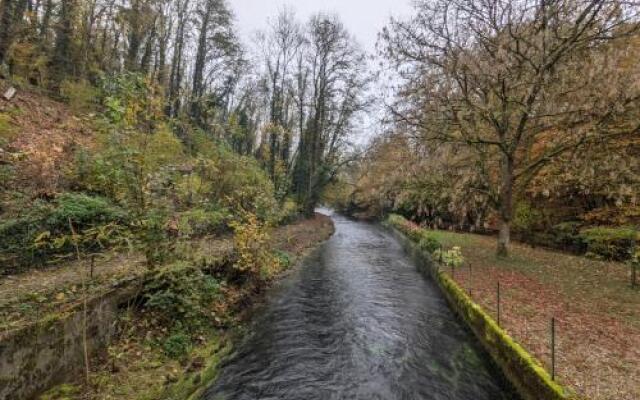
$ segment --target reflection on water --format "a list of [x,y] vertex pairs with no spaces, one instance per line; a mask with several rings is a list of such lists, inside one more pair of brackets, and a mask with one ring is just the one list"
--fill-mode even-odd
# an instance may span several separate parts
[[332,216],[337,227],[335,236],[306,259],[302,267],[270,293],[267,303],[257,314],[252,328],[253,332],[222,367],[220,376],[204,395],[205,400],[224,400],[287,399],[293,400],[366,399],[427,399],[494,400],[515,398],[505,386],[500,377],[481,354],[473,338],[455,318],[433,283],[421,276],[395,240],[378,226],[348,220],[339,216]]

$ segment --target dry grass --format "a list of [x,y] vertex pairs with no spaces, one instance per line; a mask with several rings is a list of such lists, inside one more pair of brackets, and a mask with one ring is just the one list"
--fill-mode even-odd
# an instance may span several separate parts
[[514,244],[510,257],[502,259],[495,256],[495,238],[438,231],[433,234],[447,247],[457,245],[462,247],[467,264],[453,273],[454,279],[472,295],[473,299],[495,316],[497,308],[497,281],[501,288],[501,323],[512,336],[549,367],[550,361],[550,321],[553,316],[557,322],[556,372],[559,380],[582,396],[595,400],[640,400],[640,291],[630,288],[630,267],[620,263],[598,261],[576,256]]

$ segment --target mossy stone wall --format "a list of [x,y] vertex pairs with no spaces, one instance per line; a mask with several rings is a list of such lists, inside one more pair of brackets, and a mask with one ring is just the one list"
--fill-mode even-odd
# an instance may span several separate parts
[[[48,317],[14,332],[0,333],[0,400],[32,399],[56,384],[61,383],[74,376],[82,374],[84,370],[83,321],[83,308],[81,303],[62,313]],[[106,349],[115,332],[117,314],[119,306],[133,298],[137,294],[134,286],[125,286],[111,291],[89,300],[87,304],[87,348],[92,357]]]
[[420,271],[434,279],[454,311],[467,325],[477,338],[483,347],[524,400],[557,400],[578,399],[574,395],[557,383],[553,381],[548,373],[535,358],[517,343],[479,306],[451,279],[445,274],[441,272],[436,264],[429,255],[420,250],[418,246],[395,228],[388,227],[415,261]]

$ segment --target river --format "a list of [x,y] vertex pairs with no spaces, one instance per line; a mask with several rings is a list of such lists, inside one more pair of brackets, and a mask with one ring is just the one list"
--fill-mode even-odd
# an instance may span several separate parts
[[251,326],[251,332],[223,364],[218,379],[206,390],[203,400],[310,400],[354,399],[371,400],[419,399],[494,400],[517,398],[504,382],[504,378],[491,365],[471,334],[456,318],[433,282],[423,277],[395,239],[379,225],[353,221],[333,214],[336,231],[335,235],[305,259],[300,268],[270,291],[265,304],[256,313]]

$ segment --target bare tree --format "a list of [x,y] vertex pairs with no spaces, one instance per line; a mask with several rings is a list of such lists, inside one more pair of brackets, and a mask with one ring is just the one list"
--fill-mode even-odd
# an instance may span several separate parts
[[304,44],[304,38],[300,24],[296,20],[295,15],[291,10],[283,9],[275,19],[271,20],[269,30],[262,34],[260,38],[267,78],[267,94],[269,105],[270,131],[268,140],[269,152],[268,169],[273,179],[275,179],[276,162],[279,157],[287,169],[290,161],[290,150],[292,142],[291,110],[292,106],[293,84],[292,67]]

